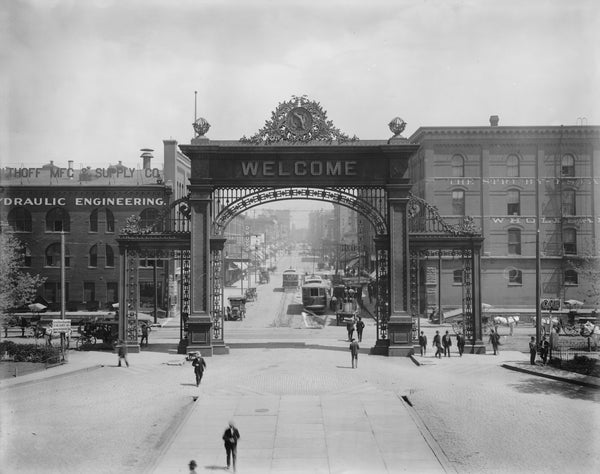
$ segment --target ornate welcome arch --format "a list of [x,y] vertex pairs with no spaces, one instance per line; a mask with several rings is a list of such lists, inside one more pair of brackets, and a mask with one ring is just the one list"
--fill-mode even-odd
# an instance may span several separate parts
[[[465,260],[470,281],[478,281],[480,238],[468,228],[458,229],[444,223],[436,209],[410,195],[411,184],[406,175],[409,160],[420,148],[400,136],[406,124],[398,117],[388,124],[395,136],[387,140],[360,142],[355,136],[351,138],[334,127],[319,104],[308,100],[303,96],[280,104],[272,117],[257,134],[234,141],[212,141],[204,136],[210,126],[202,117],[194,123],[195,137],[189,145],[180,145],[181,150],[191,161],[190,195],[166,206],[162,223],[151,228],[122,233],[119,243],[122,263],[120,299],[128,308],[135,307],[135,272],[130,269],[136,252],[164,245],[181,259],[182,274],[187,274],[184,287],[186,333],[181,346],[188,351],[199,351],[206,355],[228,352],[223,336],[223,270],[224,229],[235,216],[258,205],[289,199],[304,199],[335,203],[349,208],[366,217],[375,229],[377,341],[372,353],[391,355],[408,355],[413,353],[413,334],[416,285],[415,271],[420,255],[433,249],[458,249]],[[467,317],[474,316],[466,328],[474,348],[481,336],[477,326],[479,297],[472,290],[467,301]]]

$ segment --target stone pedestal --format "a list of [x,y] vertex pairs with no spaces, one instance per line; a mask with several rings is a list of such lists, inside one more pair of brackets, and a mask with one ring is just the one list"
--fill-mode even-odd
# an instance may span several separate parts
[[200,317],[195,317],[191,316],[188,322],[188,338],[187,353],[198,352],[204,357],[208,357],[213,355],[213,349],[211,341],[211,328],[212,324],[210,318]]
[[408,315],[399,314],[401,315],[393,315],[388,322],[388,333],[390,342],[388,352],[388,356],[399,356],[406,357],[414,354],[412,338],[412,318]]
[[477,343],[473,345],[467,344],[465,346],[464,353],[473,354],[484,354],[486,353],[486,349],[485,345],[481,342],[477,342]]

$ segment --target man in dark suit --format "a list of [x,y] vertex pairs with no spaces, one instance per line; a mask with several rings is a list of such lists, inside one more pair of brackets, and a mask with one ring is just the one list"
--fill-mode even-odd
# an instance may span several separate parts
[[233,421],[230,421],[228,427],[225,431],[222,438],[224,440],[224,444],[226,452],[227,460],[227,469],[230,469],[231,461],[233,462],[233,471],[236,472],[237,447],[237,443],[240,438],[240,434],[235,426]]
[[448,356],[449,358],[450,356],[450,348],[452,344],[451,337],[448,331],[447,330],[442,338],[442,343],[444,351],[444,357]]

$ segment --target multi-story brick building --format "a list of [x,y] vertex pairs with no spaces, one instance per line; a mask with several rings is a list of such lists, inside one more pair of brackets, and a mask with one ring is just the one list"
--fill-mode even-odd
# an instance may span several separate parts
[[[585,303],[584,308],[591,308],[600,303],[598,256],[600,227],[600,126],[549,126],[532,127],[498,126],[498,117],[492,116],[487,127],[421,127],[408,139],[422,147],[411,160],[409,172],[415,194],[438,208],[443,218],[450,223],[458,223],[466,215],[473,217],[485,237],[482,261],[482,297],[484,302],[499,308],[535,307],[537,247],[535,238],[539,231],[540,298],[573,299]],[[459,263],[446,258],[442,263],[441,284],[443,306],[457,306],[460,301],[462,287]],[[427,301],[430,307],[438,304]]]

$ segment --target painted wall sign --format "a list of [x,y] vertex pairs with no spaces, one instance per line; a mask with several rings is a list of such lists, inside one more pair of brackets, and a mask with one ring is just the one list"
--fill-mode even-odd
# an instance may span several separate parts
[[163,199],[159,197],[77,197],[73,198],[57,197],[0,197],[0,205],[13,206],[88,206],[96,207],[99,206],[150,206],[162,206],[165,204]]

